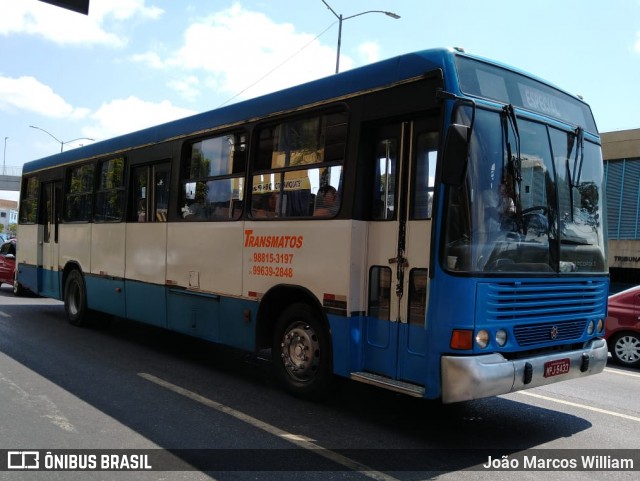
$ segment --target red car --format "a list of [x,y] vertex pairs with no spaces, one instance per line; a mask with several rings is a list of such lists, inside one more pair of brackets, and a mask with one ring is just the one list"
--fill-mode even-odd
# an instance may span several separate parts
[[610,296],[608,300],[608,315],[606,323],[605,334],[610,352],[615,362],[628,367],[640,367],[640,285]]
[[7,284],[14,285],[14,275],[16,260],[16,239],[11,239],[4,242],[0,247],[0,285]]

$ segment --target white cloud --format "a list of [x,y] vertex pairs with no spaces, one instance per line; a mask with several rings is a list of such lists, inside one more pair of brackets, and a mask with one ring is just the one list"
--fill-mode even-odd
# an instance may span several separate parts
[[120,48],[126,44],[126,39],[115,33],[108,31],[104,25],[112,20],[121,21],[137,16],[150,19],[156,19],[164,12],[159,8],[145,6],[145,0],[91,0],[89,15],[83,15],[35,0],[20,0],[3,3],[0,18],[0,35],[19,34],[25,34],[39,36],[59,44],[102,44]]
[[[190,25],[185,32],[182,46],[164,60],[155,51],[133,57],[135,61],[143,62],[153,68],[180,69],[186,71],[200,71],[206,73],[201,82],[205,85],[215,85],[219,92],[246,98],[280,89],[332,74],[335,64],[335,48],[321,45],[311,34],[297,32],[291,23],[276,23],[262,13],[245,10],[239,3]],[[340,69],[345,70],[351,67],[352,59],[342,56]]]
[[164,12],[161,8],[153,6],[145,6],[145,0],[90,0],[90,16],[95,15],[101,20],[107,17],[111,16],[117,20],[126,20],[138,16],[150,19],[158,19]]
[[366,42],[358,46],[358,51],[364,60],[364,63],[372,63],[378,61],[380,58],[380,45],[376,42]]
[[80,119],[87,116],[90,110],[83,108],[78,108],[74,107],[68,103],[59,95],[55,93],[51,87],[40,82],[33,77],[27,76],[16,78],[12,78],[0,76],[0,111],[26,111],[53,118],[63,118]]
[[159,102],[150,102],[142,100],[134,96],[123,99],[118,99],[102,104],[100,108],[89,117],[96,123],[83,129],[83,135],[100,140],[135,131],[195,114],[197,112],[175,106],[166,100]]
[[636,35],[637,37],[635,45],[635,50],[640,53],[640,33],[639,31]]
[[193,100],[197,98],[201,93],[200,87],[200,82],[198,78],[192,75],[180,80],[175,80],[169,81],[167,85],[171,88],[179,93],[180,95],[189,100]]

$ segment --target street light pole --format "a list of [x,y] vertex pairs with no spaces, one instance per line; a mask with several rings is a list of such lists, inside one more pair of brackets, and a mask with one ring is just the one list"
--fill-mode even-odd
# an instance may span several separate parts
[[74,139],[67,141],[62,141],[46,130],[36,126],[31,125],[28,127],[43,131],[44,132],[50,136],[59,143],[60,143],[61,147],[60,153],[61,152],[62,154],[64,145],[78,140],[86,140],[93,141],[96,139],[86,137],[82,137]]
[[6,149],[8,137],[5,136],[4,141],[4,145],[3,164],[2,175],[6,175]]
[[379,10],[372,10],[366,11],[356,14],[345,17],[341,14],[336,13],[332,7],[324,0],[322,1],[325,5],[332,13],[338,20],[339,25],[338,32],[337,51],[336,66],[335,73],[339,73],[340,54],[341,48],[342,26],[343,21],[359,16],[364,15],[370,13],[380,13],[390,17],[394,19],[401,19],[400,15],[392,12]]

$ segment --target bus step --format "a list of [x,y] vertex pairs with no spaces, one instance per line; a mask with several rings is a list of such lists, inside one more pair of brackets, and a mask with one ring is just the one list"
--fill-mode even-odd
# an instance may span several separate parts
[[423,398],[425,391],[424,387],[406,382],[397,380],[368,372],[354,372],[350,374],[350,378],[357,381],[376,386],[415,397]]

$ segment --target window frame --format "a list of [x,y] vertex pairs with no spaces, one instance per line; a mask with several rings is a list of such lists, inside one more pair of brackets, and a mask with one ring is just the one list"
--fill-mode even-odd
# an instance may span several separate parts
[[[125,155],[111,157],[104,159],[98,161],[96,167],[94,174],[95,186],[94,190],[95,194],[95,203],[93,211],[93,221],[97,223],[115,223],[123,221],[125,214],[126,182],[127,159]],[[122,170],[120,180],[120,185],[115,187],[103,188],[103,166],[108,163],[117,160],[122,160]],[[107,197],[114,194],[119,204],[119,216],[116,218],[108,219],[99,217],[106,217],[104,206],[109,200],[105,199],[105,203],[99,202],[100,196],[105,193]]]
[[[94,211],[94,200],[96,177],[96,162],[92,161],[70,166],[65,170],[63,196],[64,200],[63,211],[63,219],[65,223],[87,223],[92,222]],[[76,192],[71,192],[72,184],[72,173],[85,168],[91,168],[91,178],[89,182],[85,182],[89,185],[89,190],[84,190]],[[72,218],[69,211],[71,198],[76,198],[83,199],[82,205],[86,208],[88,203],[88,210],[82,218]],[[83,187],[86,187],[85,183],[83,182]]]
[[[23,179],[22,191],[21,193],[19,211],[19,224],[26,225],[34,225],[38,223],[38,216],[40,201],[40,187],[41,183],[40,179],[36,174]],[[31,210],[28,215],[26,211],[29,206]],[[33,180],[33,185],[29,187],[29,185]],[[30,219],[27,219],[27,214]]]
[[[296,219],[332,219],[339,215],[342,208],[343,188],[348,151],[350,113],[345,104],[324,109],[316,109],[303,114],[281,117],[276,120],[259,124],[254,130],[253,153],[249,167],[247,193],[247,216],[253,220]],[[276,149],[280,146],[280,139],[287,136],[287,131],[282,132],[278,129],[293,129],[297,126],[305,130],[304,123],[318,121],[316,144],[306,156],[322,154],[322,160],[290,164],[285,160],[283,165],[278,164],[281,153],[286,151]],[[288,190],[286,186],[294,181],[304,182],[303,177],[296,177],[296,172],[307,172],[307,182],[309,178],[308,172],[318,170],[318,182],[317,191],[313,192],[314,186],[309,183],[309,191],[308,208],[306,213],[299,213],[305,206],[304,198],[298,199],[296,213],[287,212],[291,207],[287,206],[288,198],[287,192],[305,192],[305,188]],[[338,205],[330,210],[323,210],[323,213],[316,213],[316,203],[319,191],[330,186],[336,188]],[[340,168],[337,183],[324,179],[331,176],[335,168]],[[276,199],[273,210],[267,202],[266,192]],[[288,155],[295,153],[304,156],[304,148],[288,151]],[[271,135],[262,135],[270,129]]]
[[[179,220],[188,222],[199,221],[215,222],[228,221],[237,221],[242,218],[243,208],[246,197],[246,178],[248,158],[249,132],[244,129],[237,129],[229,131],[217,132],[212,135],[191,139],[183,144],[180,162],[178,216]],[[206,175],[192,176],[193,147],[197,144],[212,140],[221,139],[233,137],[234,141],[229,159],[229,167],[225,173],[211,174],[211,168]],[[217,202],[206,202],[209,199],[203,199],[205,202],[197,202],[198,190],[198,184],[204,185],[206,190],[211,185],[223,185],[226,180],[231,186],[236,180],[238,189],[230,188],[230,199]],[[189,184],[194,184],[193,193],[194,199],[188,199],[187,190]],[[229,206],[222,206],[226,201]],[[209,210],[214,207],[214,211]]]

